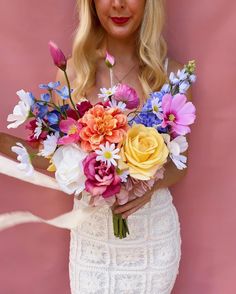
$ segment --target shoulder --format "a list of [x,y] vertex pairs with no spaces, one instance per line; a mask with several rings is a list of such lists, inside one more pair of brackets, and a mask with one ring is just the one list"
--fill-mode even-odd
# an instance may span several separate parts
[[[177,71],[183,69],[184,66],[185,65],[176,60],[169,57],[168,58],[168,71],[167,69],[168,77],[171,72],[177,73]],[[189,101],[193,100],[192,99],[192,91],[191,86],[190,86],[186,93],[187,94],[185,94]]]

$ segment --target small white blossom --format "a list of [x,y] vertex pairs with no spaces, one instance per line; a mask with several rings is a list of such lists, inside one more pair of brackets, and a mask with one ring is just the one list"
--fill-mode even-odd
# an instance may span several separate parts
[[185,70],[185,68],[181,70],[178,70],[177,72],[177,76],[180,81],[183,81],[187,79],[188,78],[188,74]]
[[34,131],[34,138],[38,139],[38,138],[42,132],[42,128],[43,124],[42,120],[39,118],[37,118],[36,123],[37,126]]
[[160,98],[157,98],[153,99],[151,103],[152,103],[152,107],[153,113],[155,113],[157,117],[161,120],[163,118],[162,109],[162,102],[158,99]]
[[122,110],[123,112],[126,108],[126,104],[124,102],[120,101],[116,101],[115,99],[111,99],[110,103],[109,101],[109,106],[113,108],[118,108]]
[[193,83],[196,81],[196,75],[195,74],[191,74],[189,77],[189,78],[192,84]]
[[47,135],[47,137],[43,142],[43,149],[37,154],[40,156],[46,157],[46,158],[54,153],[57,147],[57,143],[59,136],[59,134],[57,133],[55,134]]
[[130,174],[129,171],[130,170],[122,170],[118,169],[117,173],[121,180],[121,182],[127,182],[129,174]]
[[162,136],[164,139],[165,143],[166,143],[170,153],[170,157],[178,169],[182,170],[183,169],[187,167],[185,163],[187,162],[187,157],[183,155],[179,154],[187,150],[188,146],[188,144],[185,136],[178,136],[171,141],[170,140],[170,135],[168,134],[162,134]]
[[117,86],[113,86],[113,87],[108,89],[104,88],[100,88],[100,90],[101,94],[98,94],[98,96],[99,98],[104,100],[105,101],[109,100],[109,97],[115,94],[116,90],[117,90]]
[[190,86],[189,82],[187,80],[185,81],[180,83],[179,86],[179,93],[183,94],[186,93],[186,92]]
[[179,79],[177,78],[173,72],[171,72],[169,76],[169,79],[172,85],[175,85],[179,83]]
[[26,176],[32,176],[34,169],[31,163],[31,160],[29,155],[25,147],[19,142],[16,143],[17,146],[13,146],[12,145],[11,150],[17,154],[17,160],[21,163],[17,165],[18,168],[26,173]]
[[95,150],[96,154],[98,155],[96,158],[97,161],[102,161],[107,163],[108,168],[112,165],[117,166],[117,161],[116,163],[115,159],[120,159],[120,156],[116,154],[119,153],[120,149],[119,148],[115,148],[115,144],[113,142],[110,146],[109,142],[106,142],[105,147],[104,145],[100,145],[100,150]]
[[162,92],[166,93],[170,93],[170,85],[168,84],[164,84],[161,89]]
[[15,93],[19,96],[20,100],[13,110],[13,113],[8,115],[7,120],[9,122],[13,122],[9,124],[7,126],[8,130],[10,128],[16,128],[20,125],[24,123],[27,119],[29,115],[31,107],[33,103],[33,99],[31,97],[29,92],[25,92],[23,89],[18,91]]

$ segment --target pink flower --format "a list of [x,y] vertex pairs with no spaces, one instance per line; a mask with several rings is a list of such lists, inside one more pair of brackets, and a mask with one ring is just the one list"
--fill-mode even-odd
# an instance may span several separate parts
[[59,127],[61,131],[68,134],[58,140],[58,144],[63,145],[74,143],[77,143],[80,139],[79,133],[82,128],[82,124],[70,117],[69,116],[66,120],[62,120],[59,124]]
[[82,116],[83,118],[83,116],[87,110],[88,111],[91,107],[92,109],[92,104],[88,101],[83,101],[77,104],[76,105],[78,112],[81,118]]
[[104,162],[96,161],[97,154],[95,152],[91,152],[83,161],[84,173],[87,179],[85,183],[85,190],[91,194],[92,196],[96,196],[101,195],[105,198],[111,197],[120,192],[121,182],[120,177],[116,173],[115,166],[111,166],[109,169]]
[[114,99],[117,101],[121,101],[125,103],[128,110],[129,109],[133,109],[138,107],[140,102],[136,92],[135,89],[125,84],[119,84],[115,93],[113,96],[113,100]]
[[126,203],[139,197],[141,197],[149,190],[151,190],[155,182],[159,180],[159,179],[163,179],[164,175],[165,167],[161,167],[156,173],[152,179],[148,180],[140,180],[133,178],[129,176],[127,182],[123,183],[122,187],[119,193],[116,195],[117,199],[119,205],[122,205]]
[[42,141],[43,141],[47,138],[48,132],[46,131],[42,131],[37,139],[35,136],[35,133],[34,133],[37,126],[36,121],[37,123],[36,119],[33,119],[26,124],[25,128],[31,130],[29,131],[33,131],[32,132],[28,137],[26,141],[27,141],[28,145],[35,149],[39,147]]
[[67,61],[64,54],[63,53],[54,42],[51,41],[47,44],[49,45],[49,49],[55,65],[59,68],[64,71],[66,70],[67,62]]
[[115,58],[106,51],[106,57],[105,62],[108,67],[111,68],[114,66],[115,62]]
[[165,94],[162,99],[163,121],[161,125],[164,129],[167,125],[171,127],[171,133],[179,134],[180,135],[184,135],[190,132],[190,128],[187,126],[193,123],[196,117],[195,113],[196,111],[195,107],[192,102],[187,102],[186,104],[187,99],[185,95],[181,94],[177,94],[172,97],[172,95],[170,94]]

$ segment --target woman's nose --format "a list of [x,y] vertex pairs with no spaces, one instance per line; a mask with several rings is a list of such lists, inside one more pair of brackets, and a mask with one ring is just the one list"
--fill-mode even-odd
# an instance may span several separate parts
[[125,4],[126,1],[124,0],[113,0],[112,3],[113,7],[116,8],[124,8]]

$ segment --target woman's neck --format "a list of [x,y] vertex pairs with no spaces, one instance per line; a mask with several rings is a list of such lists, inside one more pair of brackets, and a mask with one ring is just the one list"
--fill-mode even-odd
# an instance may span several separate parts
[[126,64],[131,62],[129,61],[137,61],[136,42],[136,38],[132,37],[128,39],[117,39],[110,37],[112,36],[107,36],[105,41],[107,50],[111,55],[115,57],[115,61],[116,59],[119,64]]

